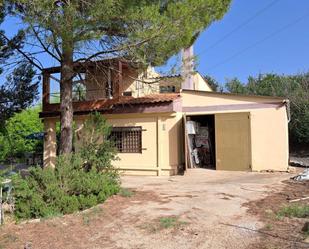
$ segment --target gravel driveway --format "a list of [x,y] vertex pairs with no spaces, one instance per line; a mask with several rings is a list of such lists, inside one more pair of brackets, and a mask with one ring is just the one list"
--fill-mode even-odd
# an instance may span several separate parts
[[279,191],[282,187],[281,181],[290,177],[289,173],[257,173],[216,171],[200,169],[191,169],[184,176],[162,177],[127,176],[122,177],[123,187],[132,189],[136,192],[132,197],[114,196],[104,203],[92,209],[79,213],[26,224],[13,224],[2,227],[0,231],[0,248],[23,248],[25,244],[30,245],[32,249],[41,248],[75,248],[116,248],[165,249],[212,248],[216,249],[225,248],[247,248],[259,239],[259,234],[254,231],[263,226],[256,217],[249,215],[243,205],[249,201],[261,198],[273,191]]
[[185,176],[177,176],[168,178],[150,177],[130,177],[128,176],[123,178],[123,186],[141,191],[152,191],[163,199],[167,199],[168,202],[159,203],[157,202],[148,202],[141,205],[132,205],[125,210],[126,214],[145,217],[145,219],[150,220],[165,216],[175,216],[188,223],[184,228],[172,233],[154,233],[146,237],[142,234],[135,231],[132,237],[132,231],[117,234],[115,241],[118,246],[122,248],[247,248],[249,244],[254,243],[258,237],[257,233],[253,231],[264,226],[258,222],[256,217],[250,216],[242,205],[249,201],[261,198],[273,191],[279,191],[282,187],[281,181],[291,177],[286,173],[263,173],[218,171],[199,169],[192,169],[187,172]]

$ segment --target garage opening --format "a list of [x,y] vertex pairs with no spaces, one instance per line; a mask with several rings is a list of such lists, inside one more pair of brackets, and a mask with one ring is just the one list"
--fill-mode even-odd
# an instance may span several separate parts
[[219,170],[250,171],[251,169],[251,148],[250,125],[250,114],[246,112],[241,112],[239,113],[221,113],[202,115],[191,115],[185,116],[185,142],[186,168],[207,168]]
[[188,168],[201,168],[216,169],[216,161],[215,154],[216,156],[215,135],[215,115],[199,115],[195,116],[186,116],[186,126],[187,156],[187,162]]

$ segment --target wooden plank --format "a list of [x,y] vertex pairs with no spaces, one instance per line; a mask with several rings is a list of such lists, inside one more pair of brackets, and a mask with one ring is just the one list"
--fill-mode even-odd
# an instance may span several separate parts
[[43,74],[43,92],[42,96],[43,110],[45,110],[45,109],[49,103],[50,91],[50,74],[45,72]]

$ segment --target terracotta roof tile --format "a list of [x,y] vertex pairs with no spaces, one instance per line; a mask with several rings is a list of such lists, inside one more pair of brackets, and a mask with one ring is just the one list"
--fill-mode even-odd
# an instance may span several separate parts
[[176,99],[180,97],[180,94],[172,93],[168,93],[170,94],[154,94],[136,98],[127,96],[122,96],[118,98],[106,100],[105,99],[104,102],[97,103],[99,104],[94,106],[92,110],[103,110],[110,109],[116,106],[134,105],[153,104],[158,103],[171,102]]
[[153,103],[170,102],[180,97],[180,94],[176,93],[167,93],[165,94],[154,94],[136,98],[132,97],[125,97],[123,96],[118,99],[119,100],[115,99],[117,101],[112,105],[124,105],[129,104],[127,105],[138,104],[148,104]]
[[167,102],[171,102],[178,98],[180,98],[180,94],[178,93],[166,93],[164,94],[154,94],[136,98],[129,96],[122,96],[118,98],[112,99],[103,99],[95,101],[91,101],[77,102],[73,103],[73,109],[81,111],[85,111],[106,110],[112,109],[113,107],[120,106],[138,105],[166,103]]
[[[105,111],[109,111],[116,107],[127,106],[133,106],[131,105],[142,107],[149,105],[153,105],[157,104],[159,105],[163,103],[168,103],[173,101],[180,97],[180,93],[166,93],[162,94],[154,94],[136,98],[129,96],[122,96],[118,98],[112,99],[104,99],[93,101],[73,102],[73,110],[77,112]],[[50,104],[45,107],[43,111],[40,115],[41,117],[56,114],[58,115],[60,110],[60,104]]]

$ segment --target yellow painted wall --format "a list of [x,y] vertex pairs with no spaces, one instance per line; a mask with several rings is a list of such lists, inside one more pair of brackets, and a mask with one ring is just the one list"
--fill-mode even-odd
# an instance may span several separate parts
[[257,171],[265,170],[269,170],[286,171],[288,167],[289,154],[288,135],[288,123],[286,111],[284,106],[280,108],[277,108],[256,109],[251,112],[251,124],[252,158],[252,170]]
[[181,165],[180,149],[181,143],[181,120],[182,116],[180,112],[179,114],[167,115],[161,114],[151,115],[147,114],[121,115],[107,115],[106,117],[109,123],[113,126],[141,126],[145,131],[142,132],[142,153],[118,153],[120,160],[113,162],[115,166],[122,169],[129,169],[126,173],[137,174],[143,174],[143,171],[147,171],[147,174],[156,175],[167,175],[176,174],[178,166]]
[[[176,174],[179,166],[182,165],[181,157],[182,151],[182,114],[180,113],[176,114],[160,113],[156,114],[124,114],[104,115],[110,125],[119,127],[126,126],[142,126],[142,149],[143,147],[142,153],[118,153],[119,160],[113,162],[113,165],[126,174],[141,175],[169,175]],[[44,143],[45,147],[44,154],[44,165],[54,165],[56,156],[56,136],[52,127],[54,127],[57,120],[45,118],[44,122],[46,129],[49,133],[48,140]],[[82,131],[78,134],[82,134],[83,123],[88,116],[75,116],[75,121],[77,130]],[[79,144],[82,144],[82,135],[81,140],[77,142],[77,149]]]
[[173,116],[168,117],[164,116],[158,117],[158,137],[159,145],[159,162],[161,169],[161,175],[168,175],[168,171],[172,171],[173,174],[176,174],[178,172],[178,168],[184,164],[183,140],[184,136],[182,122],[182,113],[179,112]]
[[[197,72],[192,75],[193,79],[194,86],[194,90],[205,91],[213,91],[206,81],[203,78],[198,72]],[[162,78],[162,80],[160,80],[160,86],[175,86],[175,90],[176,92],[180,92],[181,90],[183,79],[180,75],[179,77],[172,77]]]
[[[141,154],[137,153],[118,153],[120,161],[113,162],[115,166],[122,170],[127,174],[154,175],[168,175],[177,173],[177,168],[184,164],[184,143],[183,139],[184,133],[183,129],[182,112],[176,113],[130,114],[119,114],[105,115],[109,123],[114,126],[141,126],[145,130],[142,134],[142,146],[144,149]],[[285,171],[288,166],[288,126],[286,110],[285,106],[277,107],[262,106],[262,108],[236,110],[197,111],[185,112],[187,116],[193,115],[212,114],[237,113],[241,112],[250,114],[250,148],[251,152],[250,157],[253,171],[268,170],[272,170]],[[269,103],[281,101],[280,99],[236,96],[213,94],[202,92],[183,91],[181,94],[183,107],[204,107],[226,105],[261,103]],[[44,125],[47,134],[45,138],[44,149],[44,164],[54,166],[56,155],[56,139],[55,126],[57,119],[53,118],[44,118]],[[78,129],[82,129],[83,120],[88,116],[74,116]],[[228,127],[221,132],[229,132]],[[237,167],[233,167],[233,163],[231,163],[231,169],[237,169]]]
[[157,165],[156,163],[157,161],[156,157],[157,153],[156,142],[156,138],[157,134],[156,129],[156,117],[141,117],[139,118],[123,119],[111,118],[113,119],[108,118],[108,123],[114,126],[142,126],[142,129],[145,129],[145,131],[142,131],[142,149],[143,147],[142,153],[118,153],[120,160],[115,162],[114,164],[116,167],[123,168],[136,169],[140,168],[151,169],[156,169]]
[[[150,66],[146,69],[123,68],[122,83],[120,86],[120,92],[132,92],[132,97],[140,97],[151,94],[156,94],[160,92],[160,86],[175,86],[176,92],[180,92],[183,79],[181,77],[177,77],[163,78],[159,80],[160,75],[154,69],[154,68]],[[103,67],[103,69],[97,69],[87,74],[85,80],[87,92],[86,93],[86,100],[94,100],[99,99],[106,98],[107,72],[105,72]],[[207,91],[213,91],[210,87],[200,74],[197,72],[193,74],[194,90]],[[118,79],[117,78],[118,76],[116,72],[112,70],[112,81],[117,83]]]
[[199,73],[198,72],[194,74],[193,77],[194,86],[194,90],[203,91],[213,91],[212,89]]
[[[209,106],[224,105],[241,104],[264,103],[279,102],[280,98],[263,97],[253,96],[231,95],[227,94],[223,94],[212,92],[212,93],[200,91],[200,92],[191,91],[187,91],[183,90],[181,96],[182,96],[182,100],[183,106],[188,107],[188,106],[192,107],[197,106]],[[281,99],[284,100],[282,97]]]
[[155,78],[159,76],[152,67],[149,67],[145,70],[136,70],[134,73],[132,69],[131,75],[125,74],[124,72],[123,77],[124,77],[123,81],[125,82],[123,89],[123,91],[128,91],[132,92],[132,96],[135,97],[140,97],[151,94],[159,93],[159,83],[154,81],[153,78]]
[[[251,147],[251,162],[253,171],[269,170],[282,171],[286,171],[288,167],[289,148],[288,143],[288,122],[287,117],[286,108],[283,104],[281,107],[266,107],[253,109],[231,110],[223,110],[194,112],[194,111],[185,113],[187,116],[194,115],[224,113],[231,113],[246,112],[250,113]],[[182,99],[183,107],[215,106],[226,105],[261,103],[265,103],[280,102],[280,99],[259,97],[236,96],[215,94],[209,94],[201,92],[183,92],[181,93]]]

